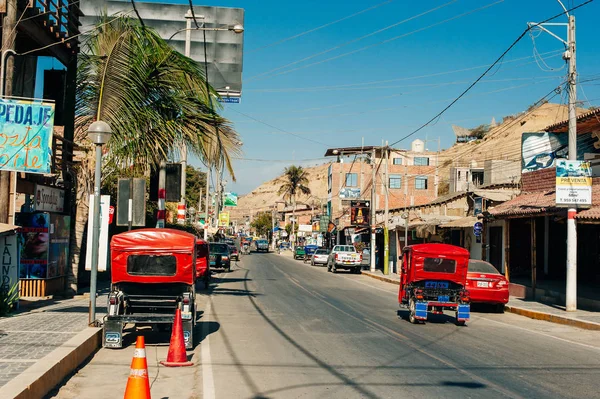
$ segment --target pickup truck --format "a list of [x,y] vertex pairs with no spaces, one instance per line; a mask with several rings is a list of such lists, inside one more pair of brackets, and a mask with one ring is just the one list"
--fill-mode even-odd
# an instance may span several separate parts
[[338,269],[346,269],[356,274],[360,274],[362,259],[362,254],[358,253],[353,245],[336,245],[330,253],[327,263],[327,271],[330,272],[336,273]]

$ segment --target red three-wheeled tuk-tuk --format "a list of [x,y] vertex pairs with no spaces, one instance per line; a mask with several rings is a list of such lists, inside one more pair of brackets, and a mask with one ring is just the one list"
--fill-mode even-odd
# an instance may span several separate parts
[[111,290],[108,297],[108,311],[104,321],[103,332],[103,346],[110,348],[121,348],[123,344],[123,328],[128,324],[139,326],[165,327],[166,331],[173,323],[176,309],[181,309],[182,323],[186,348],[193,348],[193,332],[196,321],[195,286],[197,271],[196,259],[197,239],[194,235],[178,230],[153,228],[134,230],[115,235],[111,241]]
[[465,289],[470,254],[466,249],[448,244],[418,244],[406,246],[401,253],[402,265],[398,300],[401,306],[408,307],[409,312],[408,317],[409,321],[414,324],[420,323],[427,319],[428,311],[437,314],[443,314],[444,310],[455,311],[457,325],[464,325],[470,316],[470,303],[469,292]]

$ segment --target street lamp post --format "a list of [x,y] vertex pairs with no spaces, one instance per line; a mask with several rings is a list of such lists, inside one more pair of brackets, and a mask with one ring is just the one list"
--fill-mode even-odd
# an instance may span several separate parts
[[106,122],[100,121],[96,121],[91,124],[88,129],[88,136],[90,140],[95,146],[96,155],[95,176],[94,195],[93,204],[94,208],[93,221],[93,228],[91,260],[90,294],[89,317],[89,324],[96,324],[96,302],[97,280],[99,247],[100,225],[100,196],[101,174],[102,152],[102,145],[108,142],[112,133],[110,126]]

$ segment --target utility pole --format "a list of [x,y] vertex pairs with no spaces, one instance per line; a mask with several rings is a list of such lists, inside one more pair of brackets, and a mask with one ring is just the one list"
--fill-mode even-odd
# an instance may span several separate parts
[[384,182],[385,194],[384,233],[384,274],[391,274],[389,266],[389,227],[388,223],[389,217],[389,177],[388,173],[389,153],[388,143],[386,140],[385,147],[385,155]]
[[[3,40],[0,60],[3,64],[1,69],[5,74],[1,80],[4,84],[2,88],[3,98],[12,96],[13,90],[14,58],[9,56],[6,62],[6,69],[4,66],[5,54],[11,51],[14,55],[16,35],[17,5],[17,0],[6,0],[5,4],[6,12],[3,20],[2,33]],[[16,180],[16,173],[8,171],[0,171],[0,223],[9,223],[10,204],[11,192],[13,184],[12,179]],[[12,223],[15,222],[13,217]]]
[[[569,60],[569,74],[568,78],[569,90],[569,101],[568,146],[568,160],[577,160],[577,139],[576,92],[576,83],[577,79],[576,60],[575,23],[575,17],[570,14],[568,26],[568,50],[564,53],[564,58]],[[577,233],[575,216],[577,212],[577,208],[571,207],[568,209],[567,232],[567,262],[566,285],[566,311],[577,311]]]
[[210,166],[210,162],[208,162],[208,165],[206,175],[206,185],[205,208],[205,213],[204,236],[204,240],[207,241],[208,239],[208,228],[210,224],[209,223],[209,213],[210,191],[210,174],[211,170]]
[[275,207],[276,206],[275,204],[271,212],[272,220],[272,228],[271,233],[272,243],[272,249],[274,250],[276,249],[275,242],[274,232],[275,224],[275,219],[274,215]]
[[[185,210],[186,204],[185,195],[186,197],[186,179],[187,157],[187,147],[185,143],[181,143],[180,153],[181,173],[181,182],[180,205],[183,205],[183,209]],[[191,55],[191,37],[192,21],[193,15],[189,9],[185,15],[186,24],[184,55],[189,58]],[[185,219],[178,219],[178,223],[185,223]]]
[[376,206],[377,208],[376,199],[376,151],[375,147],[373,147],[371,156],[372,170],[371,198],[371,234],[370,267],[370,271],[375,273],[376,267]]
[[343,201],[341,195],[341,191],[343,187],[343,152],[340,156],[338,164],[339,168],[339,188],[338,192],[339,204],[339,212],[340,216],[338,220],[340,221],[337,224],[337,236],[336,245],[341,245],[341,232],[339,228],[341,224],[341,219],[343,216]]
[[[576,84],[577,78],[576,57],[575,17],[569,14],[560,0],[558,1],[568,18],[568,23],[546,23],[542,24],[528,23],[529,28],[538,28],[549,34],[560,41],[567,46],[567,50],[563,54],[563,59],[569,63],[568,74],[568,109],[569,113],[568,126],[568,160],[577,160],[577,143]],[[566,279],[566,311],[577,311],[577,230],[575,217],[577,213],[577,208],[573,207],[569,207],[567,211],[567,246]],[[567,41],[563,40],[557,35],[545,28],[545,26],[567,26]]]

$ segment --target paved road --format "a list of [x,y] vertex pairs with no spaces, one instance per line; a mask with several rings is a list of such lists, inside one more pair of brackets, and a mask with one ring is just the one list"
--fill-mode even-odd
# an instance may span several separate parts
[[[205,311],[198,325],[201,342],[193,352],[194,367],[182,369],[159,368],[156,363],[166,357],[167,346],[150,346],[148,350],[153,397],[158,398],[430,398],[500,398],[589,398],[598,397],[600,368],[600,345],[598,333],[529,319],[511,314],[476,313],[467,327],[456,327],[450,317],[439,316],[425,325],[412,325],[397,316],[396,286],[358,275],[326,273],[325,268],[313,267],[277,254],[253,254],[243,258],[231,273],[219,276],[209,295],[199,294],[200,308]],[[123,395],[132,354],[130,347],[122,350],[100,350],[91,361],[52,396],[58,398],[92,398],[119,397]]]

